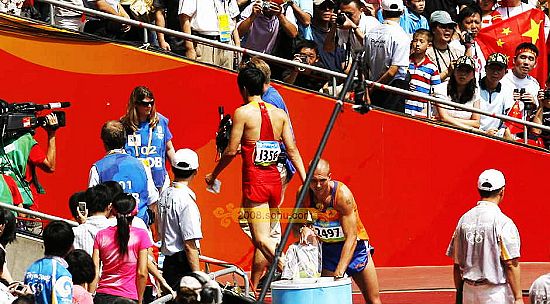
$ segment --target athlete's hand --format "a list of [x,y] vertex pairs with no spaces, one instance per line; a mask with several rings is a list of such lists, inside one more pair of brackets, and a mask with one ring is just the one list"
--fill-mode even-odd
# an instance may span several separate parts
[[205,180],[206,184],[210,186],[214,184],[215,178],[212,173],[210,173],[205,176]]

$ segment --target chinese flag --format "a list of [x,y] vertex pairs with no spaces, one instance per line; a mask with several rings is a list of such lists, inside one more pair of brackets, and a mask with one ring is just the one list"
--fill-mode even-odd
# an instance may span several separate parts
[[[512,134],[516,134],[522,132],[523,132],[524,128],[522,124],[516,123],[510,121],[506,121],[505,124],[509,129],[511,133]],[[518,119],[522,119],[522,113],[520,109],[519,102],[520,101],[516,101],[513,106],[508,113],[508,116],[513,117]]]
[[537,61],[537,65],[530,75],[535,77],[542,87],[546,80],[548,67],[547,64],[547,57],[546,44],[544,32],[544,24],[545,16],[542,10],[536,9],[532,9],[505,20],[501,20],[494,22],[491,26],[481,29],[476,40],[481,48],[486,58],[492,53],[497,52],[505,54],[509,57],[509,66],[513,67],[513,60],[515,53],[515,49],[521,42],[530,42],[537,46],[539,50],[539,55]]

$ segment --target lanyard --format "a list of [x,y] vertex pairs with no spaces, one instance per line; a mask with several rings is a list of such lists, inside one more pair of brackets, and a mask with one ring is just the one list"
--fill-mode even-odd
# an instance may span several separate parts
[[[148,143],[147,148],[144,154],[146,156],[148,156],[150,153],[150,149],[152,142],[152,129],[149,124],[149,128]],[[135,152],[136,154],[136,158],[138,158],[140,154],[140,150],[138,146],[137,141],[135,140],[137,133],[137,131],[134,131],[134,144],[133,142]]]
[[[217,17],[219,15],[219,11],[218,8],[219,4],[218,0],[213,0],[213,2]],[[223,6],[223,12],[228,14],[228,2],[227,5],[225,0],[222,0]]]

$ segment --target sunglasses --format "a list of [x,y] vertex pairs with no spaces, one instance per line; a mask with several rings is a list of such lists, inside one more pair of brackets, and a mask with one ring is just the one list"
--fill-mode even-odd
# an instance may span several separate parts
[[137,102],[138,105],[145,106],[153,106],[154,104],[154,100],[152,99],[149,101],[145,101],[145,100]]
[[451,24],[438,24],[437,26],[443,29],[455,29],[455,25]]

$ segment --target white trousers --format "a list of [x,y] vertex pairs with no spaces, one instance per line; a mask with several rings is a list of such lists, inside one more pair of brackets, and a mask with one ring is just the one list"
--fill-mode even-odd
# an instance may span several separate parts
[[463,289],[463,304],[513,304],[514,298],[511,289],[508,284],[491,285],[493,284],[479,285],[475,286],[464,282]]

